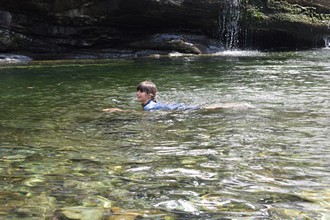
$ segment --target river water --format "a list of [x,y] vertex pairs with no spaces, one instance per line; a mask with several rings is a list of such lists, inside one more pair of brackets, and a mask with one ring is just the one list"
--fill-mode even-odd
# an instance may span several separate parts
[[[128,219],[330,219],[330,144],[329,135],[330,115],[329,108],[330,86],[330,49],[319,49],[309,51],[283,52],[231,51],[205,57],[183,57],[177,56],[155,59],[36,61],[25,64],[9,64],[0,66],[0,145],[0,217],[7,219],[56,219],[65,218],[75,219]],[[211,110],[142,112],[140,104],[135,101],[135,91],[137,83],[148,78],[158,85],[160,101],[167,103],[183,103],[198,105],[237,103],[233,108]],[[126,112],[105,113],[100,110],[110,107],[116,107],[130,110]]]

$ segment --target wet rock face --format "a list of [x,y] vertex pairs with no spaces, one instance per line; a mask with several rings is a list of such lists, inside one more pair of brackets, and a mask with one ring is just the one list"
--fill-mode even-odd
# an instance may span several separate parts
[[1,35],[3,36],[1,40],[0,50],[15,50],[23,48],[31,51],[52,52],[58,52],[81,48],[116,48],[120,47],[124,48],[133,42],[143,40],[151,35],[159,33],[170,32],[175,33],[180,32],[197,33],[203,35],[207,35],[213,31],[214,22],[213,19],[217,17],[218,10],[222,5],[217,1],[169,0],[162,1],[156,0],[105,0],[101,1],[91,0],[61,0],[51,1],[43,0],[23,2],[17,0],[9,1],[0,0]]
[[292,0],[280,1],[276,0],[260,1],[255,0],[255,4],[250,4],[245,6],[245,25],[249,27],[249,34],[254,35],[254,37],[249,39],[251,45],[257,45],[262,48],[278,48],[282,47],[293,48],[312,48],[318,46],[324,46],[325,41],[321,38],[330,34],[330,1],[324,0],[316,0],[312,1],[302,0]]
[[[0,52],[15,51],[20,51],[54,53],[63,53],[74,50],[81,49],[99,50],[107,48],[137,50],[150,49],[164,51],[175,51],[199,54],[204,52],[209,45],[202,45],[200,41],[196,43],[182,40],[181,35],[194,35],[198,38],[208,38],[204,43],[219,39],[219,28],[223,18],[223,9],[232,1],[226,0],[121,0],[36,0],[30,1],[10,0],[0,0]],[[253,32],[247,41],[245,36],[241,35],[240,46],[244,46],[248,44],[255,46],[268,47],[269,36],[285,36],[292,42],[301,37],[301,33],[305,33],[300,43],[305,45],[315,41],[314,37],[326,35],[329,31],[327,27],[330,13],[330,2],[326,0],[287,0],[285,4],[276,0],[262,1],[256,0],[241,1],[240,26],[241,33],[248,31]],[[180,39],[157,43],[152,40],[157,34],[178,35]]]

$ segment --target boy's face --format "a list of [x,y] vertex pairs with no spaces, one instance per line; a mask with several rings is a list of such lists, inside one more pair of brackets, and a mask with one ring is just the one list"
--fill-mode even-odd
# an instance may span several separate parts
[[137,100],[143,104],[145,104],[153,97],[145,92],[143,92],[141,91],[139,89],[136,93]]

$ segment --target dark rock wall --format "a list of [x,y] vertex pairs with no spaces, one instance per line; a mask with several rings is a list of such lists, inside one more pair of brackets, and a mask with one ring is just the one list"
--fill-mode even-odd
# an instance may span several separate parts
[[0,1],[1,18],[1,27],[3,34],[1,50],[24,48],[37,51],[60,51],[72,48],[109,47],[116,47],[120,46],[125,47],[125,44],[136,40],[140,40],[151,34],[166,32],[194,32],[209,35],[214,28],[214,20],[217,16],[221,4],[217,1],[208,1],[207,5],[204,1],[198,1],[190,0],[183,1],[123,0],[105,0],[101,1],[91,0],[57,0],[53,1],[39,0],[25,2],[12,0],[13,1],[4,1]]
[[[141,44],[134,43],[148,40],[156,34],[166,33],[175,34],[188,34],[206,37],[216,40],[221,39],[219,28],[223,18],[222,14],[226,4],[230,4],[231,0],[116,0],[0,0],[0,52],[17,51],[22,51],[52,53],[60,53],[80,49],[90,49],[95,50],[107,48],[141,50]],[[304,47],[313,47],[322,43],[323,36],[330,34],[330,0],[289,0],[285,1],[275,0],[240,0],[239,47],[268,48],[286,47],[290,45],[297,48]],[[162,44],[161,50],[167,49],[176,50],[173,44],[168,48]],[[199,51],[188,47],[187,52]],[[288,44],[282,44],[284,39]],[[153,49],[158,49],[153,45]],[[185,52],[183,48],[180,52]],[[185,39],[181,39],[185,43]]]

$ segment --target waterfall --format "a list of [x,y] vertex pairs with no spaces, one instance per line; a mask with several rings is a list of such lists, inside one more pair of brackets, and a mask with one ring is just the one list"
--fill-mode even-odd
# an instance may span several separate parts
[[330,48],[330,36],[327,35],[323,37],[325,43],[325,47]]
[[240,28],[239,26],[240,12],[240,8],[241,0],[225,0],[224,8],[223,9],[220,13],[219,18],[219,37],[221,42],[225,47],[227,49],[233,49],[238,47],[239,39],[239,32]]
[[[327,35],[323,37],[325,44],[326,47],[329,48],[330,48],[330,35]],[[330,29],[330,21],[328,21],[328,29]]]

